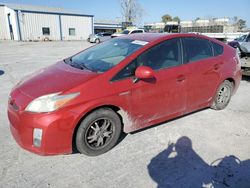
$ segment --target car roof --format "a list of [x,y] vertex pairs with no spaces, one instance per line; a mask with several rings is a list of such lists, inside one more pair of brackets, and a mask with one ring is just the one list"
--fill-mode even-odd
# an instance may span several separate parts
[[164,39],[165,41],[168,38],[186,37],[195,37],[202,38],[214,41],[213,39],[206,36],[200,34],[188,33],[137,33],[139,34],[134,34],[122,36],[121,38],[128,39],[136,40],[140,40],[148,42],[152,42],[158,40]]

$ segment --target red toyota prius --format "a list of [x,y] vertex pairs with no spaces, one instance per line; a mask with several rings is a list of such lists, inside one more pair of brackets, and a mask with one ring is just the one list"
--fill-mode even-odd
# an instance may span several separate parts
[[101,154],[111,149],[117,142],[122,131],[128,133],[204,108],[209,107],[218,110],[224,109],[228,104],[232,95],[237,91],[241,78],[240,64],[236,51],[231,47],[216,40],[198,34],[135,34],[116,38],[94,46],[42,70],[24,79],[15,86],[11,92],[8,107],[8,115],[12,134],[16,141],[22,148],[41,155],[50,155],[71,153],[74,145],[82,153],[93,156]]

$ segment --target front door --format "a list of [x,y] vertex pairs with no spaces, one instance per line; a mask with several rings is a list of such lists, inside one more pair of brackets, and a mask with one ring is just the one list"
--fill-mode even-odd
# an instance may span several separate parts
[[160,119],[163,119],[168,116],[185,111],[186,105],[186,82],[187,70],[186,65],[182,64],[182,52],[181,43],[180,39],[170,39],[159,44],[148,50],[142,54],[137,58],[137,66],[143,65],[151,67],[155,72],[155,78],[148,80],[139,80],[138,82],[131,85],[131,112],[135,118],[135,122],[140,122],[140,128],[151,124]]

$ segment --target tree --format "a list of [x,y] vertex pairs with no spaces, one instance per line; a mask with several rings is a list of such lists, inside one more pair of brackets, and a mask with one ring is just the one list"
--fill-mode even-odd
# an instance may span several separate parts
[[246,21],[237,17],[238,16],[234,16],[231,20],[232,20],[234,26],[238,27],[239,30],[241,30],[245,28],[246,28]]
[[200,20],[200,17],[198,17],[194,20],[196,21]]
[[172,16],[168,15],[170,14],[166,14],[162,16],[162,22],[166,24],[167,22],[172,21]]
[[172,20],[176,22],[180,23],[180,18],[177,16],[175,16]]
[[246,28],[246,21],[242,19],[239,19],[237,22],[237,23],[239,30],[243,30],[242,29]]
[[142,16],[143,14],[143,10],[141,6],[138,1],[139,0],[120,0],[121,12],[122,16],[124,17],[124,21],[127,22],[135,22],[139,20]]
[[233,23],[236,24],[238,22],[238,18],[239,17],[235,16],[233,18]]

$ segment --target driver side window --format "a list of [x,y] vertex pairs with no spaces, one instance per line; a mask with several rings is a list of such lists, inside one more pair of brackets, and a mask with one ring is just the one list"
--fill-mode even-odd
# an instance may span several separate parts
[[173,39],[167,40],[151,48],[138,57],[138,66],[142,65],[151,67],[154,70],[160,70],[160,69],[172,67],[177,66],[182,64],[181,49],[181,43],[179,38],[175,38]]
[[149,49],[143,53],[124,68],[111,80],[114,81],[119,80],[131,77],[135,75],[135,71],[138,66],[148,66],[152,68],[153,70],[157,70],[165,68],[177,66],[182,64],[181,47],[181,43],[179,38],[177,38],[173,39],[167,40]]
[[113,81],[119,80],[131,77],[135,75],[135,71],[138,65],[137,64],[137,59],[134,60],[128,65],[123,68],[112,80]]

